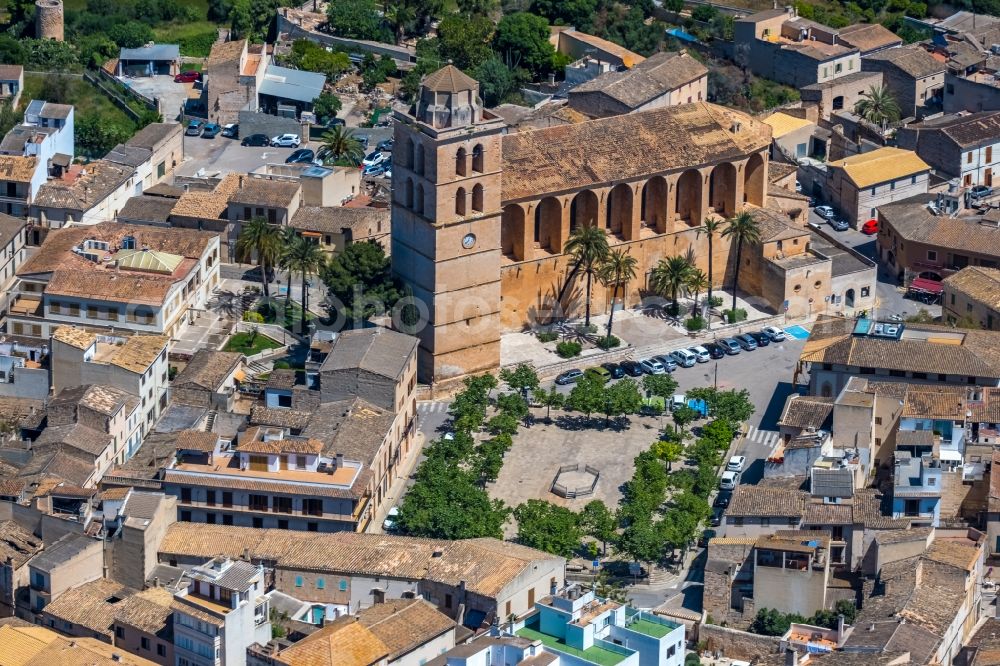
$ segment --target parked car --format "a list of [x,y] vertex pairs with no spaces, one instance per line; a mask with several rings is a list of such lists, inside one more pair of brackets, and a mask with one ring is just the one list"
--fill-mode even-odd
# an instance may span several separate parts
[[234,123],[230,123],[223,126],[222,133],[221,131],[222,136],[230,138],[237,138],[239,133],[239,125]]
[[367,150],[370,138],[368,135],[353,135],[353,138],[358,141],[361,145],[363,149]]
[[861,232],[868,235],[875,235],[878,231],[878,221],[875,219],[870,219],[862,225]]
[[271,139],[271,145],[274,147],[291,147],[298,148],[301,142],[299,135],[291,133],[287,133],[276,136]]
[[611,380],[611,373],[605,368],[601,366],[596,366],[585,369],[584,376],[596,377],[600,379],[605,383]]
[[713,503],[713,507],[720,508],[725,508],[729,505],[732,495],[730,492],[719,492],[715,499]]
[[739,473],[731,471],[724,471],[720,479],[719,486],[720,490],[734,490],[739,481]]
[[770,345],[770,339],[767,335],[762,332],[751,332],[746,334],[753,338],[756,343],[758,347],[764,347]]
[[386,517],[383,522],[383,531],[390,532],[395,529],[396,522],[399,512],[398,506],[392,506],[387,513]]
[[769,326],[762,329],[762,332],[768,336],[772,341],[777,342],[786,340],[786,332],[779,328],[774,326]]
[[978,185],[973,187],[972,187],[969,193],[971,198],[975,199],[979,199],[988,197],[993,194],[993,190],[991,187],[983,185]]
[[243,146],[267,147],[270,143],[269,138],[264,134],[253,134],[243,138],[241,142],[242,147]]
[[201,136],[202,138],[213,139],[218,135],[222,128],[217,124],[213,123],[209,123],[204,126]]
[[377,144],[377,150],[387,152],[392,152],[394,144],[394,140],[390,138],[382,141]]
[[740,353],[742,349],[742,347],[736,339],[732,338],[724,338],[718,341],[719,344],[724,350],[727,355],[736,355]]
[[631,377],[639,377],[644,374],[643,367],[642,369],[640,362],[627,360],[622,362],[620,365],[625,374]]
[[555,383],[559,385],[565,385],[574,383],[583,377],[583,371],[579,369],[573,369],[566,371],[557,376]]
[[192,70],[186,70],[175,75],[174,80],[175,83],[193,83],[201,80],[202,76],[200,72]]
[[688,350],[695,355],[698,363],[705,363],[710,361],[711,356],[708,350],[703,346],[696,346],[688,349]]
[[726,353],[725,349],[717,343],[714,342],[704,343],[704,347],[708,352],[712,360],[713,359],[720,359],[725,357]]
[[642,360],[640,364],[644,373],[651,375],[665,374],[667,371],[661,362],[654,358]]
[[671,399],[669,406],[671,412],[675,411],[680,408],[686,406],[687,403],[685,394],[674,394]]
[[620,364],[613,363],[608,362],[601,365],[601,367],[605,369],[609,372],[612,379],[619,379],[625,376],[625,372]]
[[385,171],[385,166],[382,164],[374,164],[372,165],[364,166],[362,172],[362,176],[369,177],[378,177],[384,175]]
[[694,367],[698,360],[697,355],[686,349],[680,349],[671,352],[670,356],[676,361],[679,366],[686,368]]
[[385,178],[390,179],[392,178],[392,174],[391,165],[390,165],[385,168],[385,170],[382,175]]
[[193,119],[189,123],[185,132],[186,135],[191,136],[198,136],[201,132],[204,125],[203,121],[197,119]]
[[346,126],[346,120],[341,118],[333,117],[328,119],[325,126],[329,129],[338,126]]
[[724,510],[720,508],[714,508],[710,520],[710,526],[716,527],[720,526],[722,521],[722,517],[724,513]]
[[675,359],[668,354],[664,355],[658,355],[653,357],[663,365],[664,369],[668,372],[672,372],[677,369],[677,363]]
[[829,220],[830,226],[836,231],[840,232],[848,230],[850,228],[850,224],[846,220],[837,218],[833,218]]
[[387,160],[387,156],[380,151],[376,150],[366,155],[362,161],[362,166],[369,166],[381,164]]
[[831,206],[821,205],[814,208],[816,214],[825,219],[829,219],[834,217],[835,213]]
[[750,351],[756,350],[758,346],[756,341],[750,334],[741,334],[735,336],[733,339],[738,343],[743,350]]
[[747,457],[738,455],[730,458],[727,464],[727,471],[738,472],[742,472],[744,468]]
[[316,156],[314,151],[310,149],[297,149],[286,158],[286,164],[295,164],[299,163],[306,164],[311,164],[314,160]]

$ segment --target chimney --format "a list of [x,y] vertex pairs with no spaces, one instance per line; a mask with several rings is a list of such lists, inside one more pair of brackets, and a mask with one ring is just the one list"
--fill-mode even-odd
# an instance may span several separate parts
[[113,653],[112,656],[112,660],[116,662],[121,662],[122,660],[121,655],[117,653]]
[[344,465],[344,458],[343,454],[338,453],[336,457],[336,468],[339,469],[343,467]]
[[798,666],[798,654],[796,650],[791,647],[787,647],[785,653],[785,658],[784,662],[785,666]]
[[845,619],[843,614],[838,614],[837,633],[837,642],[838,646],[843,642],[844,636]]
[[153,581],[153,586],[154,588],[158,588],[160,586],[160,582],[158,577],[154,577],[152,583]]
[[239,176],[238,184],[239,182],[239,187],[241,190],[244,186],[244,177],[241,173]]

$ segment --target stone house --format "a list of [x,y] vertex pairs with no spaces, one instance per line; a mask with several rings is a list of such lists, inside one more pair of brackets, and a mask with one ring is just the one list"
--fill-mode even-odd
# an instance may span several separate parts
[[872,151],[844,158],[828,164],[826,192],[833,206],[856,228],[860,228],[865,221],[876,218],[881,206],[927,192],[930,167],[912,151],[891,147],[883,147]]
[[245,378],[244,359],[243,354],[202,349],[196,352],[188,363],[171,384],[172,399],[179,403],[223,411],[230,411],[234,399],[237,383]]
[[953,322],[965,317],[970,317],[984,328],[995,331],[1000,330],[1000,270],[983,266],[969,266],[943,279],[942,303],[943,313],[946,321]]
[[946,66],[944,62],[935,58],[920,45],[915,44],[889,49],[864,57],[861,62],[862,71],[878,72],[882,74],[884,84],[892,94],[900,108],[902,117],[914,117],[919,119],[941,111],[944,97]]
[[978,185],[993,187],[994,177],[1000,178],[1000,110],[976,113],[944,116],[900,128],[897,133],[897,143],[902,148],[912,150],[941,174],[959,180],[963,188]]

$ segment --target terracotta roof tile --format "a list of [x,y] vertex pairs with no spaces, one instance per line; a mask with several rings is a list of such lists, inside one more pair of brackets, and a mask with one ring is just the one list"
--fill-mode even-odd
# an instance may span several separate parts
[[883,147],[872,151],[855,155],[828,163],[829,168],[843,169],[850,180],[859,188],[863,188],[921,173],[928,172],[930,168],[915,152],[893,147]]
[[263,206],[279,208],[288,208],[302,187],[297,181],[275,180],[268,178],[249,176],[240,176],[237,182],[239,184],[229,197],[229,204],[252,206]]
[[396,599],[373,605],[358,612],[355,621],[365,626],[390,650],[389,661],[394,661],[444,633],[455,628],[455,622],[422,599]]
[[31,157],[4,155],[0,155],[0,181],[4,181],[26,183],[30,182],[34,174],[37,158]]
[[658,97],[707,75],[709,70],[700,62],[685,52],[659,52],[632,68],[624,71],[610,71],[572,88],[569,93],[570,106],[574,105],[574,100],[582,94],[589,93],[601,93],[632,109],[637,108]]
[[389,656],[390,650],[373,632],[352,617],[344,617],[324,627],[289,647],[278,652],[274,657],[282,663],[292,666],[368,666],[379,663]]
[[804,513],[809,494],[802,491],[771,488],[748,485],[740,485],[736,489],[725,513],[727,518],[740,517],[802,517]]
[[435,92],[456,92],[468,90],[478,90],[480,84],[452,64],[448,64],[427,76],[421,83],[422,87]]
[[171,212],[171,216],[178,216],[202,219],[221,219],[227,211],[230,198],[239,186],[239,174],[229,173],[219,183],[212,192],[198,191],[190,191],[183,194],[177,202]]
[[949,293],[960,293],[992,310],[1000,310],[1000,269],[973,266],[969,266],[945,278],[943,282],[944,288],[944,297],[946,301]]
[[871,24],[859,23],[839,29],[838,34],[838,40],[850,46],[858,49],[863,53],[877,49],[902,44],[903,40],[894,33],[880,24],[876,23]]
[[101,578],[66,591],[44,607],[44,614],[76,625],[80,625],[95,633],[105,637],[109,642],[112,638],[112,626],[118,603],[126,597],[133,595],[135,591],[109,579]]
[[172,635],[172,608],[173,594],[162,588],[154,587],[129,597],[118,604],[113,618],[116,623],[130,626],[150,634],[163,636]]
[[794,428],[805,428],[814,427],[819,429],[826,425],[831,418],[833,410],[834,397],[804,396],[793,394],[787,401],[782,414],[778,421],[778,425]]
[[235,352],[226,352],[210,350],[198,350],[187,365],[175,378],[172,384],[176,386],[191,385],[212,391],[217,390],[243,359],[243,355]]

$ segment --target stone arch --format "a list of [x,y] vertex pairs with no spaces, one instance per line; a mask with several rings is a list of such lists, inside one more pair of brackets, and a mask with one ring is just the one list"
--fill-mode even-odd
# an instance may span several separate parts
[[503,254],[515,260],[523,260],[524,252],[523,241],[524,237],[525,213],[523,208],[517,204],[510,204],[503,209],[501,219],[501,249]]
[[407,178],[404,188],[403,198],[403,202],[406,208],[411,209],[413,208],[414,198],[414,187],[412,178]]
[[424,175],[424,163],[425,161],[424,148],[423,144],[419,143],[416,145],[413,169],[418,175]]
[[422,184],[417,183],[414,188],[413,207],[414,211],[422,215],[424,212],[424,192]]
[[666,180],[661,176],[653,176],[643,187],[641,202],[642,209],[641,218],[648,227],[655,229],[657,233],[665,233],[667,224],[668,192],[668,186]]
[[414,142],[410,136],[406,136],[402,146],[401,155],[401,165],[406,168],[412,168],[414,156]]
[[559,246],[562,217],[562,203],[554,197],[547,197],[538,203],[535,209],[534,241],[538,244],[541,249],[552,251]]
[[472,172],[481,173],[484,171],[484,148],[480,143],[473,147],[472,158]]
[[683,220],[690,226],[699,226],[703,217],[702,204],[702,174],[693,168],[683,172],[677,182],[676,205],[675,211],[679,219]]
[[460,147],[456,153],[455,164],[455,173],[459,176],[465,176],[467,167],[467,152],[464,147]]
[[763,157],[758,153],[754,153],[749,159],[744,170],[744,201],[755,206],[764,206],[764,196],[766,185],[766,166]]
[[472,202],[471,207],[473,211],[482,212],[484,208],[484,189],[482,185],[477,183],[472,190]]
[[626,230],[630,227],[632,218],[634,193],[630,185],[622,183],[612,188],[608,195],[606,218],[606,226],[608,233],[623,237]]
[[578,193],[573,199],[571,204],[570,219],[570,231],[587,226],[596,226],[598,222],[598,217],[599,203],[597,195],[593,191],[585,190]]
[[455,197],[455,211],[456,215],[463,216],[466,214],[466,199],[467,197],[465,188],[459,187],[456,192]]
[[736,168],[729,162],[718,165],[712,170],[709,181],[709,206],[716,212],[726,217],[735,216],[737,204],[736,200],[737,176]]

